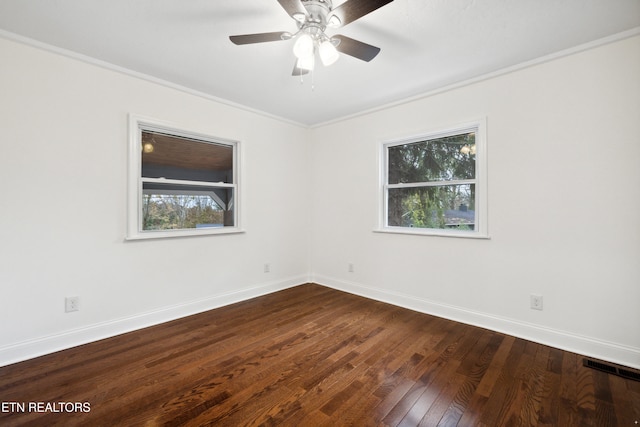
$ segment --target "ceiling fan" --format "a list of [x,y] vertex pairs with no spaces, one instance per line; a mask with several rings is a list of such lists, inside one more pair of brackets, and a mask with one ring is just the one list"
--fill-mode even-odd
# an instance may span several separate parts
[[329,37],[325,32],[326,28],[338,29],[364,16],[389,3],[394,0],[348,0],[337,7],[333,8],[332,0],[277,0],[284,9],[296,22],[298,29],[296,33],[284,32],[275,32],[239,35],[229,37],[234,44],[239,45],[297,39],[293,47],[293,52],[297,59],[292,74],[296,76],[308,73],[314,69],[316,52],[325,66],[333,64],[339,57],[339,52],[367,62],[371,61],[380,52],[380,48],[370,45],[343,35],[336,35]]

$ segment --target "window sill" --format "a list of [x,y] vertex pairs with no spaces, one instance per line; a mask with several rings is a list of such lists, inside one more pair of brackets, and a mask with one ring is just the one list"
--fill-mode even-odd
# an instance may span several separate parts
[[162,239],[186,237],[209,236],[217,235],[238,234],[245,233],[245,230],[232,227],[226,227],[228,228],[187,230],[163,231],[152,231],[142,232],[126,236],[125,241],[147,240],[152,239]]
[[464,232],[448,231],[444,231],[428,229],[393,227],[388,227],[384,228],[377,228],[372,231],[378,233],[400,234],[425,236],[446,237],[491,240],[490,236],[486,234]]

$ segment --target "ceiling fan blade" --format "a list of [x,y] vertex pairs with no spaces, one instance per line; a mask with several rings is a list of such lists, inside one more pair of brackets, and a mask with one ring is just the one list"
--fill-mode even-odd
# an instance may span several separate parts
[[331,15],[336,16],[340,22],[338,27],[344,26],[362,17],[387,4],[394,0],[348,0],[332,10],[329,16],[329,21],[331,21]]
[[270,33],[264,33],[250,34],[229,36],[229,38],[234,44],[239,45],[277,41],[289,39],[291,34],[287,32],[272,32]]
[[299,76],[304,75],[309,73],[309,70],[300,68],[297,65],[297,60],[292,71],[292,76]]
[[341,41],[335,48],[340,52],[364,61],[368,62],[377,56],[381,49],[376,47],[342,35],[336,35],[331,38]]
[[307,16],[308,12],[300,0],[278,0],[279,3],[292,18],[296,19],[296,16]]

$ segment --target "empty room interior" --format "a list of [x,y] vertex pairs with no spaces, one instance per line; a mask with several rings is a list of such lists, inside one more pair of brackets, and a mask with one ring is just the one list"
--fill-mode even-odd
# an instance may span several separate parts
[[96,1],[0,0],[0,222],[0,425],[238,425],[473,426],[524,425],[567,426],[631,426],[640,423],[640,6],[639,0],[506,1],[440,0]]

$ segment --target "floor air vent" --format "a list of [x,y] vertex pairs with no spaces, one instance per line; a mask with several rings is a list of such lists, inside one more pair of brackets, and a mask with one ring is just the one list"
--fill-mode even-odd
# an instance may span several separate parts
[[636,381],[640,381],[640,372],[636,372],[625,369],[619,368],[618,371],[619,371],[619,375],[625,378],[631,379]]
[[617,375],[624,378],[636,381],[640,381],[640,372],[628,369],[622,368],[618,368],[615,366],[600,362],[584,358],[583,361],[583,365],[587,367],[602,371],[610,374]]

